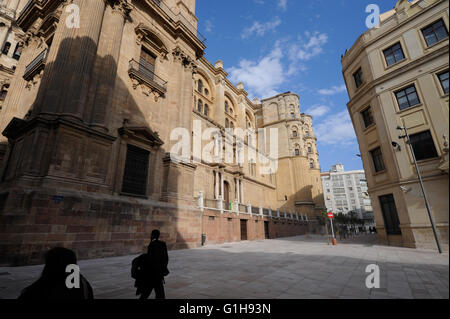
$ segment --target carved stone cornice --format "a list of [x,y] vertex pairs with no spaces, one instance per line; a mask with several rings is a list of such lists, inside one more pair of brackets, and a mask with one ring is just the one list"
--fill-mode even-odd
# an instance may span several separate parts
[[177,46],[172,52],[172,53],[174,60],[180,62],[185,68],[190,69],[193,73],[197,73],[197,66],[196,61],[184,52],[181,48]]
[[129,17],[129,15],[132,9],[131,5],[129,4],[128,0],[108,0],[108,1],[112,8],[114,13],[122,15],[124,19],[130,18]]

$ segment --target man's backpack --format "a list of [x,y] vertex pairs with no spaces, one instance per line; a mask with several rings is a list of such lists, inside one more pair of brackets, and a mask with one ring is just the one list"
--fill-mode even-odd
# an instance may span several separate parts
[[148,257],[148,255],[147,254],[143,254],[138,257],[137,257],[132,261],[131,276],[134,279],[138,279],[144,272],[144,268],[146,264]]

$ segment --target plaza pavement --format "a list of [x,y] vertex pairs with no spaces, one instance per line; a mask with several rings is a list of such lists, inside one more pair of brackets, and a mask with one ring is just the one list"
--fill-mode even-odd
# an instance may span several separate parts
[[[287,299],[332,298],[354,299],[431,298],[449,298],[449,258],[448,253],[441,255],[434,251],[427,251],[376,245],[376,239],[370,235],[363,235],[355,239],[341,241],[337,247],[329,245],[324,237],[316,236],[305,236],[263,241],[231,243],[207,246],[196,249],[173,251],[169,252],[169,269],[171,273],[166,279],[166,298],[177,299],[270,299],[274,298]],[[102,259],[79,261],[81,272],[93,286],[95,297],[99,299],[135,299],[134,283],[130,275],[131,261],[136,256],[127,256]],[[16,267],[0,267],[0,298],[16,298],[22,289],[37,279],[43,266]],[[380,268],[381,289],[367,289],[365,285],[366,277],[365,268],[370,264],[377,264]]]

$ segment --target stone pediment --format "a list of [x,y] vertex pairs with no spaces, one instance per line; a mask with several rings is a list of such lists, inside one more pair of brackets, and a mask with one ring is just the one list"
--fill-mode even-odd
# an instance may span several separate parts
[[122,136],[126,136],[129,138],[134,139],[149,145],[153,147],[158,147],[163,145],[164,143],[160,138],[158,133],[153,131],[149,128],[144,126],[138,126],[130,127],[126,126],[119,129],[119,134]]

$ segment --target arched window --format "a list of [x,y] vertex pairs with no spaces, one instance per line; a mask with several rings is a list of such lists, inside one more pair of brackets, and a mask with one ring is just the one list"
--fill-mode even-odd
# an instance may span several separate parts
[[23,44],[19,43],[18,43],[14,52],[13,57],[14,59],[19,60],[21,56],[23,49]]
[[300,156],[300,150],[299,149],[295,149],[295,156]]
[[235,127],[233,122],[230,122],[230,128],[234,129]]
[[298,135],[297,131],[294,130],[293,132],[293,136],[294,138],[298,137]]
[[293,112],[291,112],[291,118],[294,119],[295,119],[295,113]]
[[310,163],[310,168],[314,168],[315,166],[315,164],[314,160],[311,160]]
[[227,118],[225,121],[225,128],[229,128],[229,121]]
[[198,89],[197,87],[198,92],[203,93],[203,89],[204,87],[203,82],[200,78],[200,80],[198,80]]
[[207,96],[209,96],[209,90],[205,88],[204,90],[204,94]]
[[11,47],[11,43],[10,42],[6,42],[2,50],[2,53],[6,55],[8,54]]
[[308,145],[308,153],[312,153],[312,146],[310,145]]
[[209,108],[208,104],[205,104],[204,110],[204,114],[205,116],[209,116]]
[[229,112],[232,116],[234,113],[232,108],[230,108],[229,111]]
[[8,91],[6,89],[2,89],[0,93],[0,101],[4,101],[6,98]]
[[225,103],[225,112],[229,112],[229,105],[227,101]]
[[202,113],[203,109],[203,104],[202,100],[198,100],[197,107],[197,111],[201,113]]

